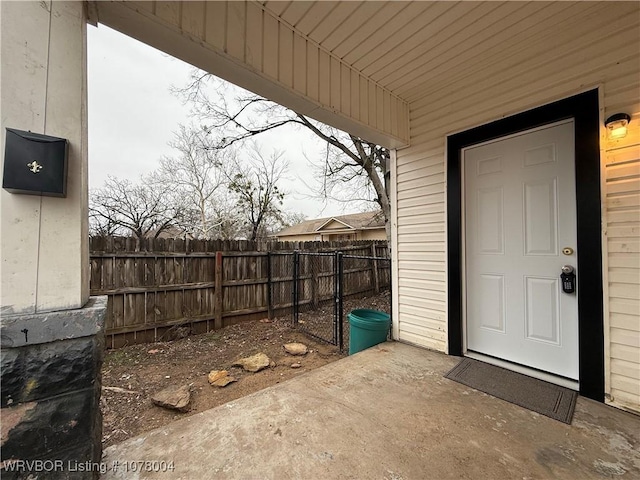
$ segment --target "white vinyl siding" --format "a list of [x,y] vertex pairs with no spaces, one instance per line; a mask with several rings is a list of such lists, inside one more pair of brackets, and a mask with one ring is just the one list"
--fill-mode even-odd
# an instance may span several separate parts
[[619,406],[639,411],[640,399],[640,125],[637,116],[629,126],[630,131],[626,138],[613,142],[608,142],[604,152],[606,223],[605,233],[606,247],[608,254],[605,262],[608,272],[608,327],[605,333],[608,340],[609,351],[607,366],[608,379],[607,384],[608,401]]
[[[447,352],[446,262],[445,175],[446,137],[450,135],[595,88],[600,87],[602,102],[602,120],[613,113],[626,112],[633,116],[630,132],[622,148],[610,144],[603,132],[601,147],[606,153],[606,180],[603,193],[603,216],[608,228],[604,276],[608,286],[605,300],[607,369],[605,374],[610,403],[640,411],[640,164],[638,150],[640,139],[640,53],[636,39],[640,37],[637,5],[625,3],[609,9],[606,5],[597,6],[574,18],[570,29],[521,45],[519,68],[513,68],[511,59],[487,55],[486,68],[472,75],[464,75],[464,67],[447,82],[435,83],[419,95],[412,91],[410,107],[410,147],[398,150],[394,173],[396,179],[398,286],[398,331],[400,340]],[[485,60],[481,56],[470,59],[474,65]]]

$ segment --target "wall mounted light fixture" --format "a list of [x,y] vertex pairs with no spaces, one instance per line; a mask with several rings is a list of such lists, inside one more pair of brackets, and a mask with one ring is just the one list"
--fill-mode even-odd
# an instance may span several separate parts
[[629,114],[623,113],[619,113],[612,115],[606,119],[605,124],[609,138],[614,140],[624,138],[627,134],[627,126],[631,118]]

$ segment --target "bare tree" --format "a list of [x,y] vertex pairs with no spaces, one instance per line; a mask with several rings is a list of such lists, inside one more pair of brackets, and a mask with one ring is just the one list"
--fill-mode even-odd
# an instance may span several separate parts
[[225,184],[225,176],[222,170],[222,156],[233,157],[235,153],[230,149],[223,152],[213,147],[213,138],[201,129],[191,126],[180,125],[173,141],[168,144],[178,151],[178,155],[174,157],[161,157],[159,169],[151,175],[153,182],[160,187],[166,189],[173,198],[173,204],[183,204],[183,209],[191,214],[182,225],[183,229],[195,238],[213,238],[220,220],[215,214],[215,205],[222,200],[226,193]]
[[283,176],[288,166],[281,152],[273,152],[269,157],[265,157],[257,144],[254,143],[247,159],[243,161],[236,159],[227,173],[229,190],[235,195],[238,210],[243,217],[248,229],[248,239],[253,240],[266,237],[269,232],[269,227],[275,223],[280,225],[283,214],[282,206],[285,193],[278,188],[278,182]]
[[[383,212],[388,238],[390,238],[390,221],[391,209],[388,193],[385,187],[385,175],[388,170],[389,152],[386,148],[322,124],[268,100],[230,85],[203,71],[193,70],[189,85],[176,92],[187,102],[192,104],[194,111],[205,124],[204,128],[211,134],[220,134],[214,148],[222,149],[270,130],[289,125],[304,127],[326,142],[327,147],[324,159],[320,192],[323,196],[345,201],[362,200],[375,202]],[[349,187],[346,197],[342,188],[346,183]],[[341,195],[334,195],[337,190],[343,191]]]
[[212,238],[217,238],[225,240],[231,240],[246,237],[246,227],[244,218],[236,203],[236,199],[231,195],[219,196],[217,200],[212,206],[212,212],[214,220],[214,226],[212,234]]
[[157,238],[162,232],[179,223],[183,210],[182,206],[174,204],[165,190],[160,188],[155,188],[148,178],[141,177],[140,182],[135,184],[128,180],[109,176],[102,188],[93,191],[90,196],[89,209],[93,232],[99,232],[113,234],[130,234],[140,239],[150,236]]

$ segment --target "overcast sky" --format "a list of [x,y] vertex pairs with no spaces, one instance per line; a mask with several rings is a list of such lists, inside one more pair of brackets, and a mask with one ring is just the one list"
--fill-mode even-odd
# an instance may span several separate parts
[[[167,145],[180,123],[189,123],[189,107],[182,104],[170,91],[171,86],[185,86],[192,67],[151,47],[100,24],[99,28],[88,26],[88,100],[89,122],[89,188],[99,188],[108,175],[134,180],[156,168],[161,157],[175,155],[175,151]],[[283,151],[290,164],[288,177],[281,187],[288,193],[284,203],[287,210],[302,212],[308,219],[360,211],[357,206],[330,201],[324,209],[321,200],[308,198],[311,192],[305,185],[314,184],[307,158],[317,158],[322,151],[322,143],[309,131],[277,130],[256,138],[268,153],[276,148]]]

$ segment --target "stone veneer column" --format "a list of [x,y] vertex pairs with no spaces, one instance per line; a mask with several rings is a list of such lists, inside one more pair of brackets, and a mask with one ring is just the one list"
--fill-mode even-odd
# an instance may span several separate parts
[[99,405],[101,390],[101,368],[104,345],[104,321],[107,297],[92,297],[82,309],[42,313],[3,316],[0,329],[1,339],[0,359],[1,389],[1,454],[0,473],[1,478],[56,478],[96,478],[100,469],[102,421]]

